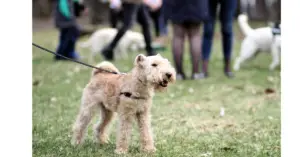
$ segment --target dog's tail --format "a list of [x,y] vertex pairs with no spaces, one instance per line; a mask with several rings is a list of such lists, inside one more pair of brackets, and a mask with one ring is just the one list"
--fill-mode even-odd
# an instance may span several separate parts
[[246,36],[250,34],[253,30],[249,25],[248,22],[248,16],[245,14],[240,14],[238,17],[238,23],[240,28],[244,35],[246,35]]
[[95,66],[98,68],[102,68],[100,69],[93,69],[92,74],[92,76],[97,75],[95,74],[100,73],[105,72],[101,70],[101,69],[113,72],[120,73],[118,69],[110,62],[106,61],[104,61]]

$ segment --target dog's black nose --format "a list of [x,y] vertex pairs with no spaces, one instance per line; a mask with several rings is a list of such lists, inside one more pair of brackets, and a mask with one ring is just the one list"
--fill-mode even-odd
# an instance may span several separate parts
[[166,75],[169,79],[172,75],[172,73],[166,73]]

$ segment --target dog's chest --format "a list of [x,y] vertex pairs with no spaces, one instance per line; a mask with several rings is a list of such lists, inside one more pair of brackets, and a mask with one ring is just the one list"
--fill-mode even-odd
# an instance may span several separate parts
[[152,98],[147,95],[142,94],[137,92],[125,92],[125,91],[120,93],[119,106],[121,108],[126,108],[126,110],[130,110],[130,112],[134,112],[135,113],[139,112],[143,112],[145,109],[150,107]]

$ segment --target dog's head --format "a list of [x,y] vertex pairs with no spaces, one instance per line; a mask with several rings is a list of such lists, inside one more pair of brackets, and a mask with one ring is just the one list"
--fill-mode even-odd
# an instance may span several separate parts
[[136,57],[135,61],[135,65],[139,72],[139,76],[143,78],[147,83],[151,83],[155,88],[158,92],[164,89],[168,86],[168,83],[174,83],[176,79],[176,74],[175,70],[172,66],[168,59],[164,58],[159,54],[158,54],[154,56],[149,56],[147,57],[142,54],[141,54]]

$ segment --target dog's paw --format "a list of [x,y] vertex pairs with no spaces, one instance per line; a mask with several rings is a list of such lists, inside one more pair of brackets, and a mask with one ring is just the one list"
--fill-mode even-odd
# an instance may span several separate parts
[[105,144],[109,143],[109,139],[108,135],[103,135],[99,137],[99,140],[100,144]]
[[126,154],[128,150],[126,149],[121,148],[117,148],[114,152],[117,154]]
[[156,148],[153,146],[147,146],[149,147],[144,147],[143,146],[142,151],[148,153],[152,153],[156,152]]
[[72,139],[71,142],[72,145],[75,146],[79,145],[83,142],[80,140],[76,139]]

